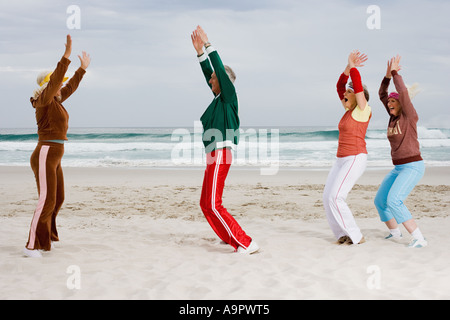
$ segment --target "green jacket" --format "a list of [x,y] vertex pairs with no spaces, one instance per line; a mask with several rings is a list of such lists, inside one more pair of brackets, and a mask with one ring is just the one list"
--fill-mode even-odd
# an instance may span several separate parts
[[218,149],[222,149],[228,147],[235,148],[239,141],[239,130],[240,122],[238,113],[239,109],[238,99],[235,88],[228,76],[218,53],[213,47],[209,46],[206,50],[206,53],[199,57],[200,64],[204,75],[209,86],[212,87],[209,83],[213,72],[215,71],[221,89],[221,93],[217,95],[202,115],[200,119],[202,123],[204,132],[202,138],[206,154]]

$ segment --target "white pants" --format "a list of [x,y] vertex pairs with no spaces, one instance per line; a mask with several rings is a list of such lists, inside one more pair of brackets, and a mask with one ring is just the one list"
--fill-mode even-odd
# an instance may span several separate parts
[[357,180],[361,177],[365,170],[367,161],[367,154],[357,154],[359,155],[340,158],[338,157],[328,176],[323,195],[323,200],[328,222],[337,240],[343,236],[349,236],[354,244],[359,243],[362,238],[362,234],[356,223],[352,213],[346,202],[347,196],[350,191],[353,187]]

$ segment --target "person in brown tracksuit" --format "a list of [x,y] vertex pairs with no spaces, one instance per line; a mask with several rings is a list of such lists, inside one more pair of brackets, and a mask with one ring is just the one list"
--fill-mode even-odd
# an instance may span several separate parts
[[34,96],[29,99],[35,111],[39,138],[38,144],[30,159],[30,164],[35,176],[39,195],[38,204],[33,216],[30,228],[28,241],[24,250],[25,255],[31,257],[42,257],[41,251],[51,251],[52,243],[59,240],[55,219],[64,201],[64,187],[63,172],[61,166],[61,160],[64,153],[64,142],[67,138],[68,123],[69,115],[62,103],[75,92],[90,63],[90,56],[84,52],[79,57],[81,65],[74,75],[63,88],[64,77],[71,61],[69,59],[72,49],[72,39],[68,34],[65,52],[54,71],[42,73],[38,76],[37,81],[40,87],[34,92]]

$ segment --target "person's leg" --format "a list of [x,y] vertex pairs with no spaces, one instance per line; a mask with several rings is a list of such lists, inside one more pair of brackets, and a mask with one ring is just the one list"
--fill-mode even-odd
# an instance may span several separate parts
[[333,168],[327,181],[328,186],[325,189],[324,199],[327,207],[327,217],[334,232],[337,239],[343,235],[347,235],[353,243],[359,243],[363,237],[361,231],[357,225],[352,213],[346,202],[348,194],[356,182],[361,176],[366,168],[367,154],[358,154],[360,155],[341,158],[337,159],[337,167]]
[[237,222],[222,205],[222,196],[226,178],[229,171],[231,159],[231,151],[226,149],[216,151],[217,157],[213,163],[208,166],[205,175],[201,204],[202,210],[207,220],[220,239],[229,244],[235,248],[241,247],[245,249],[249,246],[252,240],[243,230]]
[[[404,203],[404,202],[410,193],[423,176],[424,172],[424,167],[416,162],[397,166],[398,174],[392,185],[387,198],[387,206],[388,208],[395,218],[398,224],[401,224],[408,220],[412,219],[412,215]],[[420,161],[420,163],[424,163]]]
[[396,166],[399,172],[398,176],[392,186],[387,200],[387,204],[395,219],[398,224],[403,224],[409,233],[417,240],[425,240],[410,212],[404,203],[405,200],[423,176],[425,170],[423,161],[419,161],[397,166]]
[[30,228],[29,237],[26,247],[29,250],[37,250],[42,249],[48,251],[51,249],[51,223],[56,201],[56,168],[53,157],[51,147],[47,145],[39,145],[37,152],[33,153],[31,162],[38,186],[39,196],[38,204],[34,213]]
[[200,206],[204,215],[208,222],[219,237],[223,242],[228,243],[229,240],[228,233],[218,232],[215,227],[216,221],[215,217],[215,213],[213,212],[211,203],[213,190],[212,188],[214,176],[216,169],[216,162],[214,158],[216,157],[216,150],[207,155],[207,167],[206,167],[202,186],[202,190],[200,202]]
[[398,171],[395,168],[389,172],[383,180],[377,192],[374,202],[376,208],[379,214],[381,222],[384,222],[390,231],[390,235],[386,238],[389,239],[393,238],[397,239],[401,237],[401,232],[396,221],[387,204],[387,199],[392,186],[394,183],[398,175]]
[[60,162],[56,170],[56,180],[57,178],[56,187],[56,201],[54,211],[52,215],[51,232],[51,241],[54,242],[60,241],[59,240],[56,224],[56,218],[61,208],[65,198],[64,181],[63,171]]
[[343,162],[339,157],[333,165],[328,175],[325,185],[323,193],[323,205],[325,210],[328,223],[336,239],[344,238],[346,234],[337,221],[338,215],[335,215],[334,204],[333,204],[338,186],[339,183],[337,179],[340,170]]

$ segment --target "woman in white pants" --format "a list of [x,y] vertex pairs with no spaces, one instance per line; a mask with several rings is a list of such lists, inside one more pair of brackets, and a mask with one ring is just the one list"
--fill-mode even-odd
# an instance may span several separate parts
[[[346,202],[347,195],[364,172],[366,167],[367,159],[367,152],[365,140],[366,131],[371,117],[371,109],[368,104],[369,96],[367,89],[363,86],[359,72],[356,67],[362,67],[368,56],[354,50],[349,56],[347,67],[341,75],[337,85],[338,94],[344,108],[345,112],[339,123],[339,141],[337,155],[337,159],[328,176],[323,195],[323,202],[329,224],[339,244],[345,244],[363,243],[365,240]],[[346,89],[346,84],[350,76],[352,81]]]

